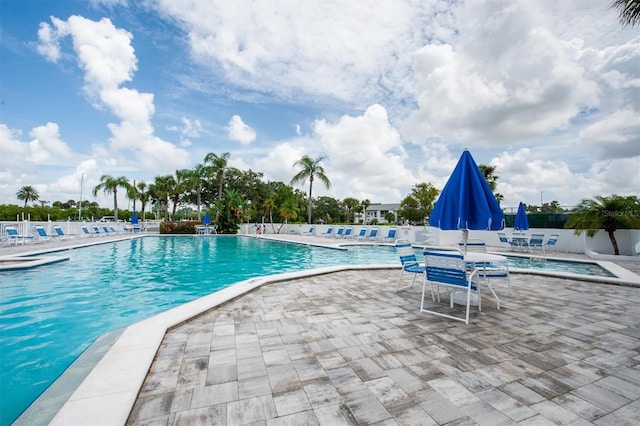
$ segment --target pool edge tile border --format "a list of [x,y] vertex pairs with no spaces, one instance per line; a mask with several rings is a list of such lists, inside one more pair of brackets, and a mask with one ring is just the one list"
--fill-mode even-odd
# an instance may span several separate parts
[[126,423],[144,381],[166,333],[170,329],[221,305],[237,298],[264,285],[295,279],[350,270],[391,269],[399,269],[400,265],[341,265],[267,276],[242,281],[224,289],[179,306],[168,311],[130,325],[96,365],[51,420],[50,425],[88,424],[103,425],[121,425]]

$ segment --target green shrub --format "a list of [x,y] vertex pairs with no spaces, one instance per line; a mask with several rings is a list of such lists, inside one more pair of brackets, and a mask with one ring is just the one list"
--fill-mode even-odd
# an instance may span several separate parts
[[160,223],[159,232],[162,234],[196,234],[196,226],[200,225],[200,222],[196,221],[192,221],[170,222],[165,221]]

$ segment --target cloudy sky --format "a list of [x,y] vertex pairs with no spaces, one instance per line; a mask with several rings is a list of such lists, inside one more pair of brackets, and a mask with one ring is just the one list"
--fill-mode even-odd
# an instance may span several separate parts
[[[85,200],[104,173],[144,181],[201,163],[206,154],[230,152],[230,166],[265,173],[265,179],[289,182],[297,170],[291,165],[303,155],[328,157],[323,164],[333,185],[329,191],[317,184],[313,195],[366,198],[374,202],[399,202],[416,183],[429,182],[441,189],[465,147],[469,149],[477,163],[496,166],[504,207],[553,201],[568,207],[595,195],[639,195],[640,187],[640,30],[622,27],[605,0],[364,0],[254,0],[143,0],[1,0],[0,15],[0,203],[20,204],[15,194],[22,185],[35,185],[44,201],[79,199],[82,184]],[[94,199],[105,207],[112,207],[110,198],[101,194]]]

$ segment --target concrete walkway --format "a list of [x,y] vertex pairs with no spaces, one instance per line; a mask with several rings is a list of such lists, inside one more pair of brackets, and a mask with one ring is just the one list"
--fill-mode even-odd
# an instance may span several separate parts
[[482,313],[473,308],[471,325],[418,313],[421,286],[395,294],[394,290],[399,270],[340,272],[267,285],[168,331],[129,417],[128,424],[181,425],[349,425],[511,424],[534,425],[559,424],[640,425],[640,289],[532,275],[512,275],[512,296],[501,287],[502,309],[498,310],[485,291]]

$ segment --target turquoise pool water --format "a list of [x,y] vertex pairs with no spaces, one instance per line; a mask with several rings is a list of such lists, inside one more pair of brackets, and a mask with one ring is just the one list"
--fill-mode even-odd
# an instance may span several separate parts
[[[27,270],[0,272],[0,425],[8,425],[78,357],[97,337],[251,277],[343,264],[400,264],[394,248],[385,246],[353,246],[347,251],[273,242],[247,237],[148,237],[66,251],[69,261]],[[593,275],[593,271],[573,262],[547,261],[542,267],[563,271],[580,266],[583,274]],[[512,260],[511,267],[532,268],[537,265],[519,266]],[[421,250],[416,248],[416,255],[421,256]]]
[[551,272],[571,273],[581,275],[612,277],[616,276],[595,263],[589,262],[579,262],[554,259],[547,259],[535,256],[529,257],[507,256],[509,260],[509,267],[513,268]]
[[27,270],[0,272],[0,424],[9,425],[43,391],[100,335],[115,330],[243,280],[253,277],[340,264],[399,264],[394,248],[357,246],[347,251],[273,242],[244,237],[146,237],[137,239],[77,249],[64,253],[70,255],[69,261]]

